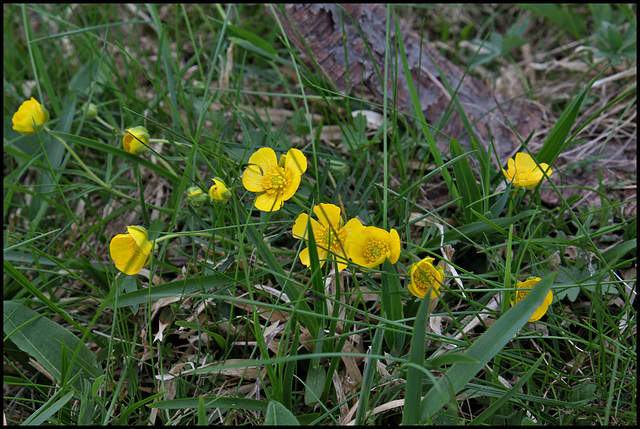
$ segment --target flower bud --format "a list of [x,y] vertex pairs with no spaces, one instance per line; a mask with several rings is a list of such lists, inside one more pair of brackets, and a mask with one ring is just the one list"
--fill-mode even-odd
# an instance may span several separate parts
[[81,108],[84,113],[86,110],[86,119],[88,120],[92,120],[96,118],[98,113],[98,110],[96,105],[92,103],[84,103]]
[[123,138],[123,144],[125,151],[131,154],[135,155],[139,155],[143,153],[149,149],[148,144],[150,137],[148,132],[146,128],[142,126],[138,126],[127,129]]
[[336,178],[340,178],[348,176],[351,172],[351,168],[348,163],[343,162],[338,160],[332,159],[329,164],[329,170]]
[[205,203],[209,200],[209,197],[200,187],[194,186],[187,189],[186,199],[189,205],[196,207],[198,207]]
[[228,189],[226,185],[221,179],[216,177],[212,179],[214,181],[214,185],[211,186],[209,190],[209,196],[213,202],[225,202],[231,197],[231,193]]
[[110,243],[110,255],[115,264],[117,269],[128,275],[133,275],[139,273],[142,268],[150,262],[151,254],[154,250],[154,244],[148,240],[148,234],[145,228],[138,226],[127,226],[127,233],[114,236]]
[[24,101],[12,118],[13,125],[13,129],[21,134],[28,135],[36,133],[36,131],[41,131],[46,123],[51,118],[46,108],[39,103],[35,98],[31,97],[31,99]]

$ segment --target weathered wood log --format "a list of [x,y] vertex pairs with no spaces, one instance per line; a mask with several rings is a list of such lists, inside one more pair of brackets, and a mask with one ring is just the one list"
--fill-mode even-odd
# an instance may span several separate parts
[[[386,6],[377,4],[288,4],[284,6],[284,16],[278,12],[280,20],[288,38],[299,49],[310,68],[314,69],[313,62],[317,63],[325,76],[342,94],[347,94],[365,85],[373,95],[375,102],[382,104],[384,95],[382,78],[385,60],[387,13]],[[473,126],[474,132],[486,149],[489,145],[488,125],[502,165],[520,147],[520,141],[508,125],[490,91],[482,81],[469,75],[442,55],[438,50],[399,20],[399,24],[412,80],[419,94],[420,105],[428,123],[432,125],[449,109],[453,109],[453,114],[436,138],[439,150],[443,153],[449,152],[449,137],[455,137],[468,149],[469,136],[444,84],[436,63],[453,89],[458,89],[455,95]],[[392,100],[395,87],[395,107],[413,116],[414,109],[402,63],[400,51],[395,49],[397,43],[394,23],[390,25],[389,48],[389,77],[387,97]],[[538,114],[530,110],[524,100],[505,101],[495,94],[513,126],[523,138],[541,124]],[[376,73],[376,64],[380,74]]]

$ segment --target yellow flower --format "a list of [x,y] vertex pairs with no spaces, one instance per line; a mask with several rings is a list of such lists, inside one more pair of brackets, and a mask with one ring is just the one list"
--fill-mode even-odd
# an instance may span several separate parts
[[430,295],[432,299],[440,295],[439,289],[443,282],[445,276],[443,268],[439,266],[435,268],[433,264],[434,258],[423,258],[420,262],[413,264],[410,270],[411,281],[408,287],[409,291],[418,298],[424,298],[428,290],[431,289],[431,293]]
[[[529,322],[534,322],[538,320],[545,315],[547,311],[549,306],[553,300],[553,295],[551,289],[546,296],[543,302],[535,311],[529,320]],[[518,282],[517,288],[531,288],[541,280],[540,276],[533,278],[529,278],[523,282]],[[523,290],[521,291],[516,291],[515,303],[513,299],[511,302],[511,306],[525,298],[530,291],[531,290]]]
[[226,202],[230,198],[231,194],[226,185],[220,178],[213,178],[214,184],[210,187],[209,191],[209,195],[212,201],[217,201]]
[[110,243],[110,253],[117,269],[126,274],[130,275],[137,274],[149,261],[154,246],[148,239],[148,234],[145,228],[138,226],[127,226],[127,233],[115,235]]
[[127,129],[123,138],[123,144],[125,151],[131,154],[135,155],[139,155],[143,153],[149,149],[148,144],[150,137],[148,132],[146,128],[142,126],[138,126]]
[[13,125],[13,129],[18,132],[26,135],[33,134],[37,131],[41,131],[45,124],[50,118],[49,112],[35,98],[31,97],[31,99],[24,101],[12,118]]
[[[341,210],[338,206],[331,204],[319,204],[314,207],[313,210],[319,220],[312,219],[305,213],[300,214],[296,220],[292,230],[294,238],[308,240],[308,227],[312,229],[317,248],[321,267],[328,258],[333,259],[337,261],[337,268],[338,272],[342,271],[348,265],[348,260],[345,249],[345,242],[353,230],[362,228],[361,222],[356,218],[349,220],[345,226],[340,215]],[[309,248],[307,247],[300,252],[300,259],[302,263],[308,267],[310,266],[310,257]]]
[[390,232],[373,226],[364,227],[353,230],[347,239],[345,245],[348,257],[355,263],[364,267],[371,268],[376,267],[382,263],[388,258],[391,263],[395,264],[399,258],[400,250],[400,240],[397,231],[392,228]]
[[302,174],[307,170],[307,160],[300,150],[292,148],[285,155],[281,155],[279,164],[275,152],[270,148],[261,148],[251,156],[242,178],[244,187],[249,191],[259,193],[255,201],[255,207],[262,211],[277,211],[283,206],[284,202],[290,199],[298,189]]
[[546,163],[540,163],[540,169],[532,157],[526,153],[518,152],[515,156],[515,162],[512,158],[508,160],[508,171],[502,170],[508,181],[512,181],[515,187],[520,188],[534,189],[537,184],[544,178],[543,170],[546,172],[547,176],[551,176],[552,171]]

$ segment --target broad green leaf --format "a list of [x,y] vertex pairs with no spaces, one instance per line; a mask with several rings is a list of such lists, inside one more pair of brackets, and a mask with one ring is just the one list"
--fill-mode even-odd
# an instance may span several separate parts
[[276,401],[271,401],[268,405],[266,414],[265,425],[272,426],[299,426],[300,424],[296,417],[283,405]]
[[429,417],[437,412],[447,403],[451,400],[449,390],[455,395],[463,389],[466,384],[478,374],[484,367],[518,332],[527,322],[535,310],[542,302],[551,287],[556,276],[556,272],[545,277],[539,282],[535,286],[527,296],[504,314],[483,334],[474,342],[464,354],[468,357],[475,359],[478,363],[459,362],[454,364],[427,393],[422,401],[421,417],[422,423],[427,422]]
[[[10,337],[17,347],[31,356],[43,366],[56,380],[60,380],[62,363],[61,358],[63,354],[62,348],[67,347],[66,354],[70,359],[77,352],[76,360],[73,364],[71,375],[83,370],[85,377],[89,376],[95,378],[103,374],[97,363],[96,356],[71,332],[57,323],[17,302],[9,301],[4,301],[3,306],[5,335]],[[80,386],[80,378],[75,381],[73,386]]]
[[305,385],[305,393],[304,398],[306,406],[318,403],[320,401],[326,377],[326,371],[324,367],[320,365],[316,366],[311,365],[307,374]]

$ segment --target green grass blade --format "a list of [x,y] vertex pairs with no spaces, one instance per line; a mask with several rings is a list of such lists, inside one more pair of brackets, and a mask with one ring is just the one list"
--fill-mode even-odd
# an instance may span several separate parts
[[[204,407],[208,409],[213,408],[251,410],[266,412],[269,405],[264,401],[241,398],[219,397],[203,397],[205,401]],[[199,400],[199,398],[186,398],[182,399],[179,399],[160,401],[148,405],[146,407],[169,410],[192,408],[197,409]]]
[[421,417],[422,423],[427,422],[428,418],[440,410],[450,399],[447,386],[450,386],[455,395],[508,343],[527,322],[535,310],[540,304],[550,289],[557,273],[553,273],[543,278],[531,291],[526,297],[503,315],[483,334],[478,338],[464,354],[469,357],[478,360],[476,364],[461,362],[454,364],[430,390],[425,396],[422,402]]
[[466,157],[471,153],[465,154],[462,147],[456,139],[451,138],[450,143],[451,158],[460,157],[453,165],[457,188],[459,194],[462,198],[462,204],[461,208],[464,214],[466,223],[471,223],[476,220],[477,216],[472,212],[474,210],[483,214],[481,193],[470,165]]
[[[411,365],[407,370],[407,382],[405,390],[405,400],[402,426],[414,425],[418,424],[420,417],[420,403],[422,395],[423,375],[422,371]],[[425,340],[427,319],[429,315],[430,299],[422,299],[418,311],[415,321],[409,357],[409,362],[420,368],[424,366],[425,352]]]
[[[402,61],[403,69],[406,79],[413,104],[414,109],[417,119],[429,146],[430,152],[436,162],[437,167],[442,167],[444,162],[435,141],[421,107],[419,98],[412,79],[412,75],[410,71],[399,25],[396,16],[396,37],[398,37],[398,44],[400,51]],[[442,174],[453,199],[458,199],[458,194],[452,178],[448,170],[442,169]]]
[[603,69],[597,76],[592,79],[589,83],[573,100],[560,117],[547,137],[536,157],[537,163],[546,163],[551,166],[560,154],[567,146],[571,144],[571,140],[567,140],[572,127],[580,111],[581,106],[587,95],[589,90],[596,81],[607,69]]
[[544,360],[546,356],[543,355],[539,358],[511,389],[507,390],[504,395],[494,402],[470,423],[474,425],[483,423],[486,419],[490,417],[495,413],[524,386]]
[[55,396],[45,403],[22,423],[23,425],[38,426],[43,424],[52,416],[68,403],[73,396],[75,392],[69,392],[61,398],[57,399],[57,396]]

